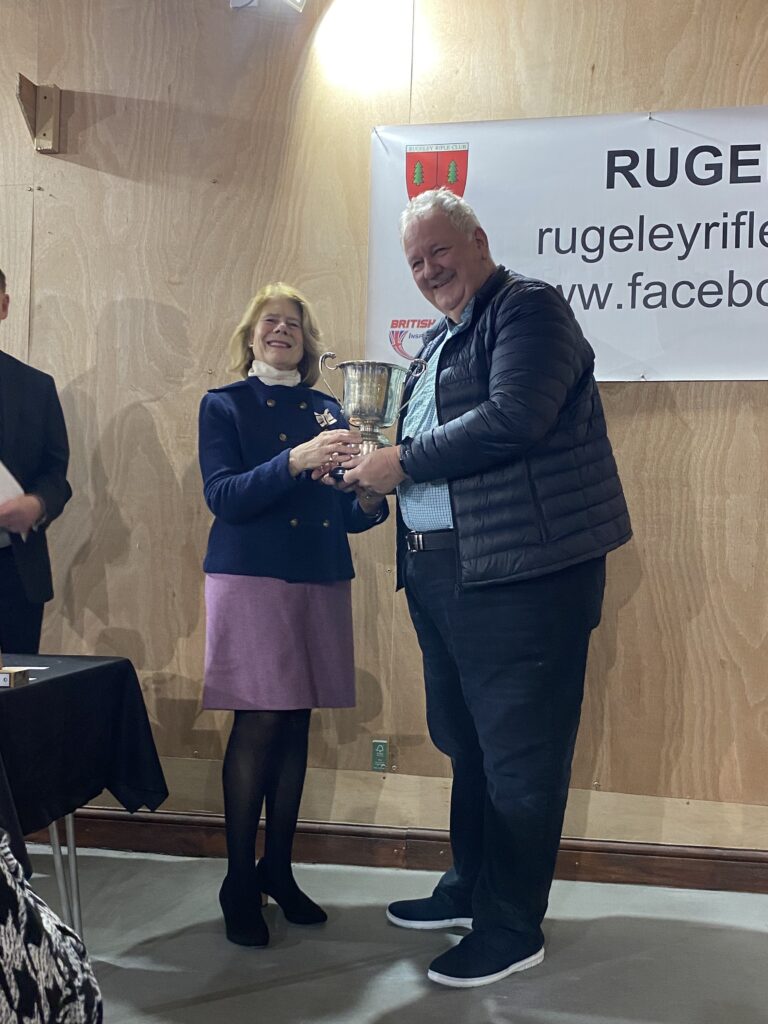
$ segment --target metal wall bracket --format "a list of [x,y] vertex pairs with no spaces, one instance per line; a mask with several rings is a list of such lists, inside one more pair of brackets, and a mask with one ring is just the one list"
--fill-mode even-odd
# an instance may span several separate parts
[[54,154],[59,152],[60,111],[61,103],[61,90],[55,85],[38,85],[19,73],[17,84],[17,98],[37,151]]

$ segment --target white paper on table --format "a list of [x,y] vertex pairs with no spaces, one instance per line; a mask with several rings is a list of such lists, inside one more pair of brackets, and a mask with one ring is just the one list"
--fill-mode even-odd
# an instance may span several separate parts
[[[24,490],[14,476],[0,459],[0,504],[24,494]],[[27,534],[23,533],[21,539],[26,540]]]

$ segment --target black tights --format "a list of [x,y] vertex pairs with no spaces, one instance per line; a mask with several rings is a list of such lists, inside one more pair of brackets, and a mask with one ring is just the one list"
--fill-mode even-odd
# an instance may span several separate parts
[[266,819],[264,857],[271,878],[282,881],[292,877],[291,854],[306,770],[310,709],[274,711],[236,711],[223,765],[223,782],[229,875],[234,883],[247,882],[254,871],[256,838],[262,807],[266,800]]

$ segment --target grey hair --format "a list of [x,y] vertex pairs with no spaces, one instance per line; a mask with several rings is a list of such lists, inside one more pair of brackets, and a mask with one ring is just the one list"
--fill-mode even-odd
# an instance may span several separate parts
[[421,193],[411,200],[401,214],[399,222],[401,245],[408,228],[412,222],[436,212],[441,212],[448,218],[455,228],[468,237],[472,236],[473,232],[481,226],[473,209],[465,200],[446,187],[442,186]]

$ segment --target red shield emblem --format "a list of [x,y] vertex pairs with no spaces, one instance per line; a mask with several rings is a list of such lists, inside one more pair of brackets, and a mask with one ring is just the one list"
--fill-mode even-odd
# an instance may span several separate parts
[[408,195],[411,199],[425,191],[442,186],[446,187],[462,197],[466,186],[468,163],[468,144],[448,144],[440,145],[406,146],[406,182]]

